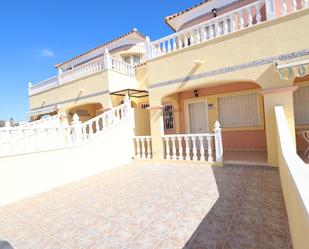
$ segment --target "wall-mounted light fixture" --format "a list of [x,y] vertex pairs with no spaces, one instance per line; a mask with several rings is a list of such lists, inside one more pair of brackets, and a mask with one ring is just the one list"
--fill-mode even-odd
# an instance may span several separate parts
[[198,94],[198,90],[196,88],[193,92],[193,95],[196,97],[200,96]]
[[217,17],[218,14],[217,13],[218,9],[217,11],[217,8],[213,8],[215,9],[211,9],[213,10],[211,11],[213,15],[214,18]]
[[84,89],[82,88],[80,89],[79,90],[80,93],[84,92]]
[[194,63],[196,66],[201,66],[203,63],[203,61],[201,60],[195,60]]

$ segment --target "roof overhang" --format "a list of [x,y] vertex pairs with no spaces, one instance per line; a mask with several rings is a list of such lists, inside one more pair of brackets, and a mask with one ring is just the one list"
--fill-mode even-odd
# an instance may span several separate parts
[[149,96],[148,91],[144,90],[130,89],[126,89],[122,90],[110,93],[110,95],[120,96],[124,96],[128,95],[129,97],[138,98],[148,97]]
[[188,23],[206,14],[211,12],[214,8],[218,9],[226,5],[230,4],[234,2],[238,2],[240,0],[205,0],[198,4],[185,10],[171,15],[165,18],[165,23],[171,27],[176,32],[180,30]]

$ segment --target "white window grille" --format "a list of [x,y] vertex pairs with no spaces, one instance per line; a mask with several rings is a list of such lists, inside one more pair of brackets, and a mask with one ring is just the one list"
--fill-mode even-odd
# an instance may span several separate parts
[[299,87],[294,93],[294,107],[295,123],[298,124],[309,124],[309,85],[305,86],[299,86]]
[[174,120],[173,105],[165,105],[164,108],[163,115],[164,125],[164,129],[167,130],[174,129]]
[[219,120],[223,128],[239,128],[246,127],[259,126],[260,124],[259,102],[259,98],[257,93],[252,93],[248,94],[229,96],[218,97]]

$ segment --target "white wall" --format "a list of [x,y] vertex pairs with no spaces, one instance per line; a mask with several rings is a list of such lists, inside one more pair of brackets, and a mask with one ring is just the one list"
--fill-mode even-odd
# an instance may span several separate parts
[[70,182],[78,180],[130,162],[132,161],[133,150],[132,139],[134,122],[132,117],[123,121],[115,127],[98,136],[97,138],[80,147],[71,148],[53,151],[29,154],[11,157],[0,158],[0,206],[25,198],[38,193],[43,192]]

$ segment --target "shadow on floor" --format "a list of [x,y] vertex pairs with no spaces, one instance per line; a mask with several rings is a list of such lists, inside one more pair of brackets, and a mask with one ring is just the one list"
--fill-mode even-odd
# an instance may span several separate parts
[[278,170],[277,168],[255,166],[234,166],[229,165],[222,167],[212,167],[216,182],[219,194],[219,198],[187,242],[183,249],[201,249],[216,248],[223,249],[232,248],[236,249],[281,248],[292,248],[289,229]]
[[10,244],[9,242],[0,240],[0,249],[14,249]]

